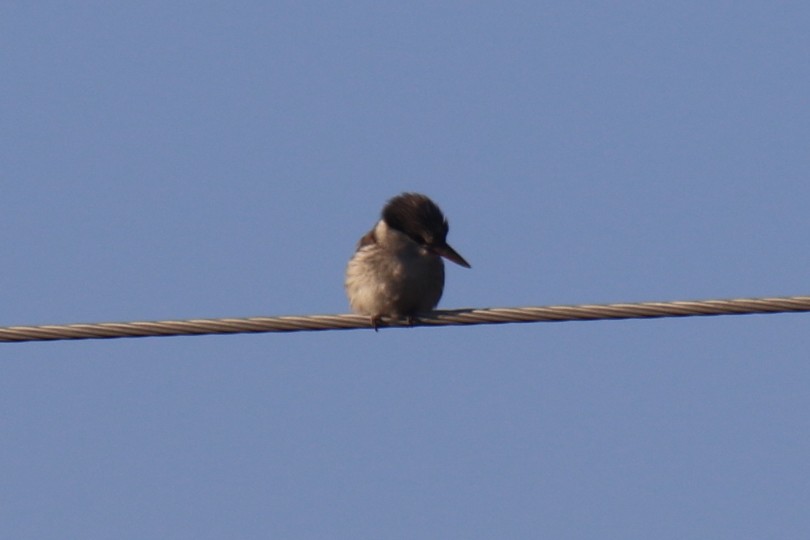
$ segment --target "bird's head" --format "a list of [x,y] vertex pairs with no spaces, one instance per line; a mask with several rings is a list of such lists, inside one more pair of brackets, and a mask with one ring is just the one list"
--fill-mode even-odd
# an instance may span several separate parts
[[425,195],[414,193],[404,193],[389,200],[382,211],[382,218],[388,227],[401,232],[430,252],[443,257],[459,265],[470,268],[466,260],[449,245],[446,239],[449,229],[448,223],[440,209],[434,202]]

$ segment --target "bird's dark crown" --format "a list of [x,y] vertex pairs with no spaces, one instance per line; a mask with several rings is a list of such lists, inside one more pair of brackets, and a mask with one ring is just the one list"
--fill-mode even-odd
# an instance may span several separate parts
[[441,245],[445,244],[449,226],[446,219],[438,206],[426,196],[418,193],[404,193],[389,200],[382,211],[382,218],[388,226],[405,234],[419,244],[432,245]]

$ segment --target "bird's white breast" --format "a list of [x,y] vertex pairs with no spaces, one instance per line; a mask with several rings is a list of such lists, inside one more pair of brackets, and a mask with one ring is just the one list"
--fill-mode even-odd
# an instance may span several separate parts
[[374,242],[360,246],[348,264],[345,285],[352,309],[359,313],[374,316],[382,315],[400,317],[431,310],[437,305],[442,294],[444,282],[444,267],[440,257],[426,250],[401,232],[391,229],[381,219],[373,231]]

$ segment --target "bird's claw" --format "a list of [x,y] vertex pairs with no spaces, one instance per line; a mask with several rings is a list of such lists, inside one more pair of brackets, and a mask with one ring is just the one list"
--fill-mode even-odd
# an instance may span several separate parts
[[[370,326],[378,333],[380,325],[382,322],[383,316],[381,315],[370,316]],[[417,319],[415,315],[405,315],[405,321],[406,325],[410,327],[415,325]]]

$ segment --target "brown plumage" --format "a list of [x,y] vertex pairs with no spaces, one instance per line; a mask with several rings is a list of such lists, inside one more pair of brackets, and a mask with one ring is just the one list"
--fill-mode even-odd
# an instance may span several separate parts
[[446,242],[448,223],[438,206],[423,194],[405,193],[390,200],[383,209],[381,218],[372,230],[362,237],[347,267],[345,285],[351,306],[355,312],[370,316],[375,329],[380,317],[410,318],[419,313],[433,310],[441,298],[444,285],[444,267],[441,256],[469,268],[469,264]]

